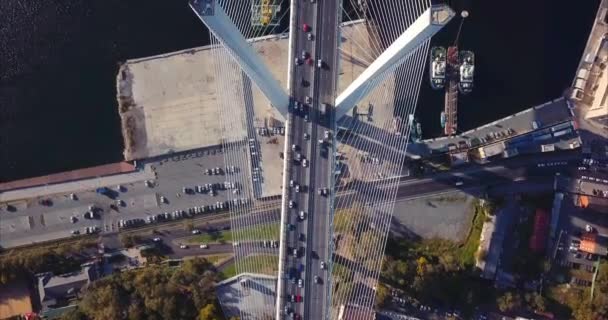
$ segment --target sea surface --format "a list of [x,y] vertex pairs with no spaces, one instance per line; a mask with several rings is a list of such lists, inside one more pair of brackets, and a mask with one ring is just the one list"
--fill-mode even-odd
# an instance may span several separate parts
[[[209,40],[203,26],[188,7],[186,0],[45,0],[0,0],[0,182],[114,162],[122,160],[123,145],[116,103],[116,75],[120,61],[205,45]],[[470,12],[459,39],[460,47],[476,52],[476,86],[472,94],[460,99],[459,113],[460,129],[466,130],[559,96],[570,84],[600,0],[513,0],[509,1],[455,0],[450,4],[458,11],[465,9]],[[430,89],[425,72],[417,115],[421,121],[425,137],[440,135],[439,114],[443,107],[443,94]],[[434,38],[433,45],[447,45],[453,43],[458,25],[457,19]]]

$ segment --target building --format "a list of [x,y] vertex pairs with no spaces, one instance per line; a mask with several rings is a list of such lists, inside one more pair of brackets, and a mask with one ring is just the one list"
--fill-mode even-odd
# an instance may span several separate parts
[[77,297],[81,290],[81,289],[97,279],[98,276],[95,265],[83,265],[82,271],[56,276],[49,272],[40,274],[38,274],[38,288],[41,310],[44,311],[53,308],[65,306],[69,300]]
[[596,234],[590,233],[586,233],[581,236],[580,250],[584,252],[605,256],[608,255],[608,250],[606,246],[601,244],[598,240]]
[[529,248],[534,252],[539,253],[543,252],[546,247],[546,243],[547,239],[549,223],[549,216],[547,212],[543,209],[536,209],[533,233],[530,239]]

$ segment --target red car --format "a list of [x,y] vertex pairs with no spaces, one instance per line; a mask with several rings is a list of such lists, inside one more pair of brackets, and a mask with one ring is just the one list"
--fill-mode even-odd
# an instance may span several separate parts
[[313,59],[309,57],[306,61],[307,64],[309,65],[313,65],[314,63]]
[[302,300],[302,296],[301,295],[297,295],[295,301],[296,302],[301,302]]
[[310,26],[308,24],[304,23],[303,26],[303,31],[305,32],[309,32],[310,30]]
[[294,314],[294,320],[301,320],[301,316],[298,314]]

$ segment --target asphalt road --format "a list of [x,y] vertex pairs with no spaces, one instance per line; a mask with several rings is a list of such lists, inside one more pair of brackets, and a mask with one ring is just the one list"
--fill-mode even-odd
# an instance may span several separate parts
[[[288,209],[288,223],[296,228],[288,232],[285,246],[287,251],[287,257],[284,270],[290,276],[278,278],[286,282],[284,286],[284,292],[279,292],[284,298],[286,308],[295,315],[307,318],[304,314],[303,304],[290,302],[292,296],[306,297],[305,288],[301,288],[298,283],[300,279],[304,280],[307,276],[307,272],[300,272],[300,266],[306,263],[307,255],[300,237],[310,238],[307,233],[308,225],[308,220],[299,218],[300,210],[307,216],[311,211],[309,199],[310,185],[310,172],[308,167],[303,167],[303,160],[312,161],[311,138],[311,125],[313,105],[307,102],[308,97],[312,98],[315,85],[313,78],[316,71],[314,63],[316,31],[314,21],[316,20],[317,10],[316,4],[309,1],[298,1],[296,11],[297,12],[295,37],[294,56],[288,58],[293,59],[297,57],[302,61],[293,64],[293,76],[290,94],[293,100],[291,111],[292,112],[290,125],[291,137],[290,143],[296,147],[291,150],[291,159],[296,159],[290,163],[291,167],[289,180],[294,182],[294,187],[286,186],[285,193],[289,201],[293,201],[295,207]],[[304,30],[304,23],[310,28],[309,32],[313,37],[312,41],[308,39],[308,35]],[[300,186],[300,192],[296,192],[296,185]],[[295,107],[296,103],[303,107]],[[297,250],[296,256],[292,253]],[[282,313],[287,317],[287,313]]]
[[[307,277],[305,283],[307,295],[304,300],[304,313],[306,319],[329,319],[330,314],[330,273],[320,267],[320,262],[331,263],[331,219],[333,192],[326,196],[322,196],[317,192],[322,188],[333,189],[333,174],[335,143],[335,123],[333,107],[335,103],[338,72],[338,26],[341,14],[338,1],[334,0],[317,1],[316,32],[316,59],[317,65],[321,59],[321,66],[316,68],[313,101],[315,107],[312,119],[311,138],[313,142],[311,148],[311,177],[309,202],[312,206],[309,213],[307,253],[308,259],[306,265]],[[321,107],[323,103],[328,105],[324,115]],[[323,144],[319,144],[318,140],[324,140]]]

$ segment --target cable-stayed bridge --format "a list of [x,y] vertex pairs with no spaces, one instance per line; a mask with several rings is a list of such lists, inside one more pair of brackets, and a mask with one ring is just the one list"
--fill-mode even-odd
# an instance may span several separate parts
[[[255,215],[247,207],[235,206],[230,209],[237,274],[276,274],[276,294],[257,299],[243,299],[258,288],[243,275],[241,291],[236,294],[243,302],[240,308],[241,319],[340,319],[351,306],[359,311],[348,319],[365,319],[372,309],[395,197],[409,136],[407,120],[415,111],[431,37],[451,20],[454,14],[446,5],[431,5],[431,0],[349,0],[347,4],[339,0],[234,0],[192,0],[190,6],[210,31],[216,68],[215,73],[222,130],[225,165],[248,169],[237,172],[234,179],[253,182],[243,185],[245,191],[261,197],[263,176],[258,166],[268,155],[251,151],[260,149],[254,119],[262,117],[267,121],[283,123],[285,132],[283,158],[282,179],[282,206],[272,214]],[[281,25],[289,25],[289,49],[284,82],[273,76],[252,45],[251,39],[278,32]],[[365,68],[347,84],[338,81],[344,58]],[[260,91],[269,107],[266,115],[255,115],[252,91]],[[357,191],[356,196],[335,200],[335,187],[346,184]],[[347,55],[340,45],[349,37],[351,46],[358,47]],[[342,20],[358,21],[363,27],[344,29]],[[337,166],[337,156],[347,159]],[[259,17],[264,23],[251,23]]]

